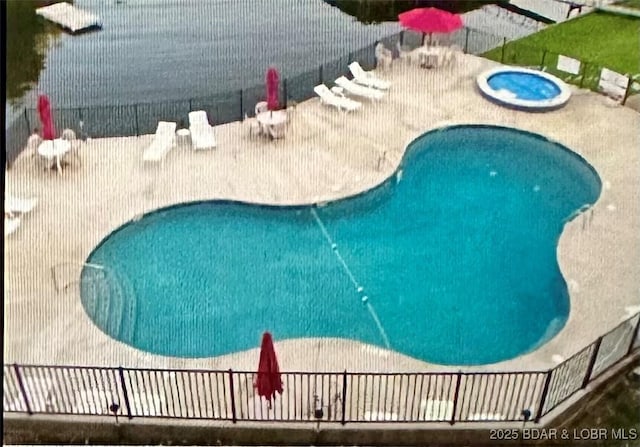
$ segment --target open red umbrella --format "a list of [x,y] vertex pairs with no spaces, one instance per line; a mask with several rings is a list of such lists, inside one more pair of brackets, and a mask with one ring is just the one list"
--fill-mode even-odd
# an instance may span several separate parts
[[407,11],[403,13],[399,14],[398,18],[401,25],[408,29],[429,34],[431,39],[431,33],[450,33],[459,29],[463,26],[462,20],[460,15],[448,12],[437,8],[430,7],[428,8],[418,8]]
[[52,116],[51,111],[49,98],[45,95],[39,95],[37,107],[43,131],[42,130],[42,135],[43,139],[48,140],[55,140],[55,130]]
[[275,397],[276,392],[282,395],[283,388],[276,355],[271,334],[268,332],[264,332],[262,339],[259,364],[257,376],[254,386],[257,390],[258,395],[267,399],[270,407],[271,405],[271,399]]
[[279,74],[276,68],[271,67],[267,70],[266,77],[267,103],[267,108],[271,111],[277,110],[279,106],[278,96],[279,80]]

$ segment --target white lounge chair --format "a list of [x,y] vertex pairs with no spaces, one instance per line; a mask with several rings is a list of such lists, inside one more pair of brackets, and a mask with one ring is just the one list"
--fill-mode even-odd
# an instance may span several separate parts
[[20,226],[21,220],[19,217],[8,217],[6,213],[5,216],[5,225],[4,223],[5,231],[5,237],[15,232],[18,228]]
[[372,100],[379,100],[383,98],[384,94],[382,91],[363,86],[349,80],[346,77],[342,76],[335,80],[335,84],[342,88],[348,93],[352,95],[363,97]]
[[199,110],[201,111],[196,111],[188,113],[189,123],[189,128],[191,135],[192,146],[194,150],[212,149],[216,147],[217,143],[215,137],[214,128],[209,123],[206,111]]
[[37,204],[37,198],[22,199],[7,195],[5,199],[5,214],[12,216],[16,214],[24,214],[29,212],[33,210]]
[[143,156],[143,162],[160,162],[162,165],[166,156],[173,147],[175,143],[175,133],[177,125],[175,122],[171,122],[159,121],[154,138],[151,144],[145,150]]
[[364,70],[359,63],[360,62],[355,61],[350,64],[349,68],[353,77],[353,81],[364,86],[371,87],[382,90],[388,90],[391,86],[390,82],[379,78],[372,73]]
[[362,107],[362,103],[351,99],[339,96],[330,91],[328,87],[323,84],[321,84],[314,87],[314,91],[320,98],[322,103],[328,105],[332,106],[342,111],[343,110],[348,112],[357,110]]

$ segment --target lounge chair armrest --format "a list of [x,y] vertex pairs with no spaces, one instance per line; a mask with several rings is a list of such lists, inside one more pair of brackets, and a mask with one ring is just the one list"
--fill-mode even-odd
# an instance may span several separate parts
[[343,87],[335,86],[330,89],[334,94],[335,94],[341,97],[345,98],[344,91]]

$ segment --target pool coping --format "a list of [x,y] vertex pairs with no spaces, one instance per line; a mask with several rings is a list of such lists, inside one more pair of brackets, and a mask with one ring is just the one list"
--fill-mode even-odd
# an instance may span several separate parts
[[[397,182],[398,173],[405,169],[408,154],[413,151],[413,146],[434,133],[454,131],[458,129],[499,129],[517,133],[550,145],[556,149],[564,152],[587,168],[598,182],[599,192],[595,202],[575,210],[562,221],[563,225],[576,219],[590,210],[598,201],[603,191],[602,181],[596,169],[581,155],[560,142],[531,131],[507,126],[487,124],[446,124],[428,130],[418,135],[406,145],[399,163],[389,176],[370,188],[353,194],[317,203],[288,205],[284,204],[272,204],[239,200],[225,199],[198,200],[175,203],[155,209],[149,210],[134,217],[115,228],[98,243],[90,252],[86,258],[81,272],[80,287],[85,270],[94,265],[93,256],[112,236],[145,218],[174,209],[200,204],[238,205],[257,208],[271,209],[304,210],[323,207],[327,205],[335,204],[371,194]],[[498,363],[511,360],[534,352],[561,332],[567,322],[571,310],[571,301],[569,297],[569,313],[563,318],[564,322],[558,331],[546,340],[538,342],[534,347],[515,356],[478,365],[474,364],[450,364],[449,368],[470,368]],[[136,347],[105,332],[109,336],[136,349]],[[421,362],[432,363],[428,360],[415,358]],[[399,354],[406,355],[401,350],[393,350]],[[558,241],[563,234],[564,228],[558,236]],[[93,319],[86,308],[88,318]],[[84,301],[81,295],[80,299],[84,308]],[[150,353],[154,355],[167,355],[158,353]],[[325,338],[342,338],[328,336]],[[358,340],[353,341],[364,343]]]

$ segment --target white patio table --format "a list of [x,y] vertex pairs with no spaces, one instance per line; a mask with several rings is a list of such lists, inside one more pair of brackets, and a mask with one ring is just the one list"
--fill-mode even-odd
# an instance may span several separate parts
[[56,139],[54,140],[45,140],[39,145],[37,150],[40,155],[45,158],[51,161],[55,160],[56,166],[59,174],[62,174],[61,160],[64,155],[71,149],[71,144],[69,141],[61,139]]
[[439,66],[440,59],[444,54],[444,50],[439,47],[432,47],[422,46],[413,51],[418,57],[419,63],[421,67],[426,68],[430,68]]

